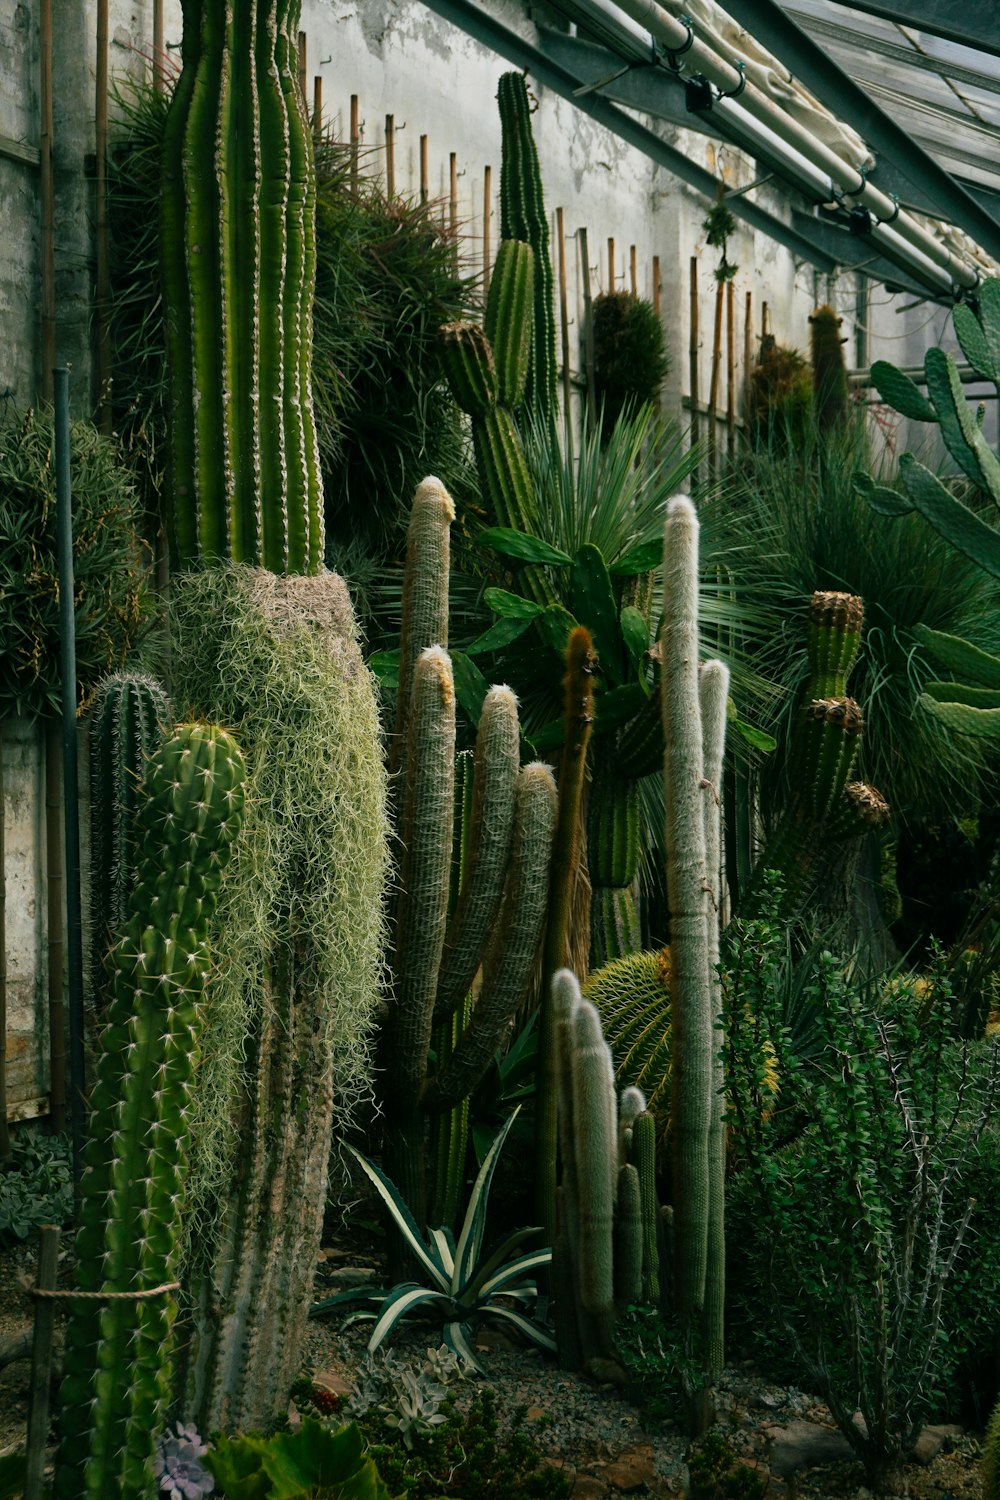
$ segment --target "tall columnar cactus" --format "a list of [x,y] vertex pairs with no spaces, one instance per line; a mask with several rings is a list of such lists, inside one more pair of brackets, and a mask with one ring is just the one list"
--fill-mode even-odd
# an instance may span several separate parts
[[176,1249],[185,1180],[188,1119],[201,1025],[201,1002],[210,968],[207,936],[220,878],[241,823],[243,760],[234,740],[220,728],[186,724],[172,733],[148,764],[139,811],[137,837],[145,855],[129,903],[128,923],[108,959],[110,1000],[107,1026],[101,1037],[76,1241],[77,1289],[91,1296],[73,1303],[67,1329],[56,1491],[65,1500],[138,1500],[152,1490],[153,1445],[169,1395],[170,1342],[176,1299],[160,1289],[176,1277]]
[[148,675],[117,673],[106,678],[96,693],[89,716],[90,802],[90,955],[89,982],[92,995],[96,995],[103,980],[104,962],[113,934],[123,923],[143,852],[136,843],[136,819],[146,761],[161,741],[172,716],[169,698],[161,685]]
[[323,503],[311,390],[312,307],[315,279],[315,185],[312,138],[296,73],[299,0],[183,0],[182,68],[165,124],[161,230],[161,254],[170,380],[169,532],[176,565],[223,559],[263,565],[276,572],[314,573],[323,563]]
[[591,893],[591,963],[597,967],[641,948],[641,933],[634,891],[639,861],[639,781],[621,774],[616,758],[617,743],[612,742],[608,748],[597,746],[595,772],[590,791],[587,816],[587,854]]
[[534,253],[533,334],[531,361],[524,397],[525,404],[544,421],[554,421],[557,407],[557,368],[554,305],[554,281],[549,244],[549,223],[545,208],[538,157],[531,126],[531,113],[525,77],[517,71],[500,75],[497,94],[502,130],[500,197],[502,239],[526,241]]
[[[417,566],[417,551],[437,559],[447,556],[447,528],[452,512],[443,490],[434,499],[427,480],[419,489],[409,538],[400,685],[404,698],[398,722],[407,729],[403,786],[398,798],[400,840],[403,852],[397,912],[392,994],[383,1028],[385,1167],[419,1221],[426,1215],[425,1133],[428,1117],[457,1108],[481,1079],[525,990],[541,938],[556,817],[555,785],[550,768],[536,763],[519,770],[519,728],[516,699],[508,687],[496,686],[487,693],[477,729],[469,841],[457,893],[452,890],[455,756],[455,700],[451,661],[447,652],[447,570]],[[434,1071],[431,1066],[432,1032],[461,1016],[471,993],[474,1002]]]
[[689,1340],[702,1339],[708,1373],[712,1374],[722,1330],[708,1331],[706,1308],[721,1305],[717,1287],[708,1287],[709,1267],[717,1277],[722,1263],[720,1185],[716,1166],[718,1010],[712,971],[713,955],[718,953],[718,847],[708,854],[706,798],[717,802],[725,719],[725,667],[707,662],[700,675],[712,684],[707,696],[713,703],[709,723],[705,723],[698,662],[698,519],[689,499],[678,495],[668,504],[664,551],[664,612],[661,679],[664,728],[667,877],[671,940],[672,1093],[671,1116],[673,1169],[674,1289],[678,1319]]
[[983,1446],[983,1456],[981,1474],[983,1500],[1000,1500],[1000,1402],[990,1417]]
[[828,432],[844,421],[848,411],[848,384],[840,331],[842,320],[831,307],[823,305],[810,318],[810,344],[814,409],[818,430]]

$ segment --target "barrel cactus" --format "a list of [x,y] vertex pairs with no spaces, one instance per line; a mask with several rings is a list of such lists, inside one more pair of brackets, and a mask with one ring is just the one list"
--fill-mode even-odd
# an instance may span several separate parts
[[144,855],[128,907],[128,919],[108,958],[109,1019],[101,1038],[76,1237],[77,1289],[88,1296],[72,1303],[66,1338],[56,1493],[66,1500],[128,1500],[152,1490],[154,1442],[169,1395],[171,1332],[176,1309],[168,1285],[176,1276],[179,1211],[183,1203],[192,1095],[202,1022],[202,1001],[211,971],[209,932],[221,876],[242,821],[244,764],[232,736],[215,727],[192,723],[174,730],[148,763],[138,814],[137,838]]

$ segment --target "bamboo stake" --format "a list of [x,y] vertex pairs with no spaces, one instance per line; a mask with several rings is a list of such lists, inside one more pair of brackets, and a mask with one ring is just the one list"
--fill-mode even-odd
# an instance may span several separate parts
[[699,321],[698,270],[698,256],[692,255],[690,259],[689,319],[690,323],[689,344],[689,372],[691,427],[691,438],[693,447],[698,444],[700,436],[700,386],[699,363],[700,332]]
[[717,284],[709,399],[707,413],[709,448],[709,472],[710,480],[714,481],[717,470],[717,444],[716,417],[721,369],[722,341],[722,325],[725,284],[719,280]]
[[391,200],[395,195],[395,159],[394,155],[395,137],[394,115],[390,113],[385,116],[386,187],[387,198]]
[[762,301],[761,326],[761,336],[762,340],[767,337],[769,330],[769,311],[767,301]]
[[[53,1338],[56,1307],[56,1298],[42,1296],[35,1300],[31,1377],[29,1399],[24,1500],[41,1500],[49,1425]],[[43,1225],[40,1231],[40,1244],[36,1286],[39,1291],[56,1291],[60,1231],[57,1226]]]
[[307,33],[301,29],[298,33],[298,73],[301,96],[304,105],[307,98]]
[[483,242],[482,246],[483,260],[483,290],[484,300],[489,288],[491,260],[490,251],[491,186],[491,179],[492,171],[491,166],[487,165],[484,170],[483,229]]
[[660,258],[657,254],[652,257],[652,298],[654,309],[659,319],[661,315],[661,296],[662,288],[660,266]]
[[634,244],[630,246],[630,285],[631,293],[634,297],[638,295],[637,270],[637,250]]
[[41,270],[41,347],[42,367],[39,384],[42,399],[50,403],[53,395],[53,372],[56,356],[55,315],[53,138],[53,55],[52,0],[40,0],[40,248]]
[[314,134],[318,136],[322,133],[323,99],[323,81],[321,75],[315,75],[313,82],[313,94],[312,125]]
[[164,68],[165,60],[164,17],[163,0],[154,0],[153,12],[153,83],[155,92],[159,94],[164,91],[165,83],[165,72]]
[[747,290],[745,300],[744,351],[744,369],[743,414],[745,435],[749,433],[750,415],[750,401],[753,363],[752,354],[752,292]]
[[6,1057],[7,1018],[6,991],[7,987],[6,954],[5,813],[5,786],[4,782],[2,721],[0,721],[0,1165],[11,1159],[11,1144],[7,1118]]
[[66,1013],[63,982],[65,934],[64,911],[64,868],[61,826],[61,802],[60,789],[62,776],[61,732],[58,720],[52,719],[46,726],[46,784],[47,934],[50,1065],[50,1118],[55,1132],[66,1130],[67,1112],[66,1057]]
[[727,371],[727,453],[730,462],[733,457],[735,445],[735,333],[734,288],[731,280],[726,283],[726,349]]
[[571,419],[571,397],[572,391],[570,357],[567,274],[565,245],[564,210],[560,206],[556,211],[556,220],[558,251],[558,266],[560,289],[560,319],[562,362],[562,378],[564,413],[564,421],[568,432]]
[[613,237],[609,237],[607,241],[608,263],[608,289],[611,294],[615,291],[616,281],[615,254],[615,243]]
[[360,141],[358,95],[352,94],[350,98],[350,137],[351,157],[350,176],[352,188],[356,188],[358,173],[359,139]]
[[428,140],[427,134],[422,134],[419,138],[420,182],[420,199],[421,205],[426,205],[429,198]]
[[588,230],[582,226],[579,231],[579,250],[584,310],[584,356],[586,387],[587,415],[591,424],[596,423],[596,391],[594,357],[593,311],[591,292],[588,244]]
[[95,178],[96,217],[95,237],[96,278],[94,316],[96,351],[97,397],[96,423],[103,433],[110,434],[112,427],[111,398],[111,365],[109,327],[110,285],[110,250],[107,208],[108,88],[109,0],[98,0],[95,114],[96,173]]

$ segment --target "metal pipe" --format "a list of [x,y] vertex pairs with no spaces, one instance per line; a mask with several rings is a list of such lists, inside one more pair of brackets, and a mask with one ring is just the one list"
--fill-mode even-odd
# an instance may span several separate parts
[[53,51],[52,0],[40,0],[39,25],[40,67],[40,179],[39,186],[40,208],[41,348],[40,396],[45,402],[52,399],[52,372],[56,356],[55,319],[53,122]]
[[54,408],[54,436],[57,513],[63,767],[63,786],[69,1036],[69,1109],[75,1183],[80,1184],[85,1113],[82,932],[81,925],[79,816],[77,763],[74,589],[69,409],[69,372],[65,366],[53,370]]
[[107,195],[109,27],[109,0],[98,0],[97,22],[95,102],[95,205],[96,209],[95,242],[96,276],[94,307],[97,388],[96,399],[96,419],[99,430],[108,435],[112,430],[110,329],[109,324],[110,292],[110,250]]

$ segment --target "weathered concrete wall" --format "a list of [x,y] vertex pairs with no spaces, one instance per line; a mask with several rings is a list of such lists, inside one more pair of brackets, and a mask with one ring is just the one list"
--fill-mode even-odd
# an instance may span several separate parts
[[0,218],[3,252],[0,256],[0,348],[5,353],[0,371],[0,396],[11,395],[22,405],[34,400],[36,381],[37,313],[36,309],[38,217],[38,116],[37,111],[38,41],[33,7],[18,0],[0,0],[0,133],[6,149],[0,150]]
[[45,870],[43,744],[40,728],[19,719],[7,719],[0,733],[4,789],[6,912],[7,1031],[6,1046],[8,1115],[20,1119],[47,1109],[48,1048],[46,992],[47,982],[44,911],[45,899]]

